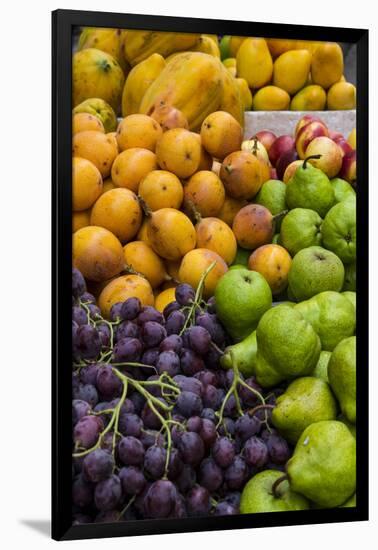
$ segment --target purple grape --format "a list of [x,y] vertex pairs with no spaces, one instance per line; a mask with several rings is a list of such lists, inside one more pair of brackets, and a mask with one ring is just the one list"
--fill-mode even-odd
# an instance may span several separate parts
[[139,299],[135,297],[131,297],[126,300],[122,305],[120,313],[123,320],[134,320],[138,316],[142,309],[141,303]]
[[94,304],[96,303],[96,299],[93,294],[90,293],[86,291],[80,297],[81,302],[85,303],[86,304],[90,304],[88,303]]
[[184,465],[181,459],[178,449],[174,448],[172,448],[170,452],[169,458],[168,469],[167,476],[168,474],[168,479],[173,480],[175,480],[180,474],[182,470]]
[[181,437],[178,443],[178,447],[182,458],[185,464],[189,464],[195,466],[199,464],[203,458],[205,453],[204,443],[201,438],[197,433],[193,432],[184,432]]
[[195,354],[191,349],[183,348],[181,355],[180,361],[182,370],[185,375],[189,376],[193,376],[200,371],[204,370],[205,366],[204,362],[203,362],[202,358]]
[[149,348],[154,347],[159,345],[162,341],[167,336],[165,328],[160,324],[155,321],[149,321],[145,322],[142,328],[142,338],[144,342]]
[[80,371],[79,376],[80,380],[83,384],[87,384],[96,385],[97,374],[100,366],[102,364],[98,364],[92,363],[81,368]]
[[212,369],[217,370],[220,368],[220,359],[222,356],[222,352],[221,352],[213,346],[210,346],[210,348],[208,352],[203,356],[205,362],[208,367]]
[[172,482],[168,480],[158,480],[151,485],[144,499],[143,508],[145,517],[154,518],[160,518],[169,517],[174,512],[177,498],[178,498],[177,490]]
[[122,490],[121,483],[119,477],[113,474],[108,478],[99,482],[95,487],[94,498],[95,504],[98,510],[106,512],[112,510],[117,506],[121,499],[122,494]]
[[223,473],[221,468],[216,463],[213,458],[210,457],[203,460],[200,466],[199,471],[199,483],[209,491],[214,492],[218,490],[221,486],[223,482]]
[[166,450],[162,447],[155,445],[153,445],[146,450],[144,458],[144,468],[147,473],[154,479],[158,479],[163,476],[165,470],[166,460]]
[[91,411],[91,406],[85,401],[78,399],[74,399],[72,402],[72,420],[73,424],[76,424],[79,420],[85,416],[89,415]]
[[182,391],[179,395],[177,399],[176,404],[178,411],[186,418],[193,416],[200,415],[203,409],[202,398],[193,392],[189,391]]
[[208,331],[204,328],[200,326],[193,326],[188,329],[188,335],[189,339],[190,347],[194,352],[201,356],[205,355],[209,351],[211,342],[211,337]]
[[90,318],[94,320],[97,320],[101,318],[101,311],[99,307],[95,304],[89,304],[85,307],[87,307],[89,311]]
[[78,298],[86,292],[86,285],[85,280],[83,276],[80,271],[76,268],[72,268],[72,293],[75,298]]
[[163,435],[159,432],[154,430],[143,430],[140,436],[140,440],[142,443],[145,449],[147,449],[152,446],[155,445],[162,447],[164,446],[165,442]]
[[180,309],[180,305],[177,301],[173,301],[166,305],[166,306],[163,311],[163,315],[166,320],[172,312]]
[[173,379],[179,387],[181,391],[189,391],[201,396],[203,392],[203,387],[202,383],[198,380],[194,378],[183,375],[176,375]]
[[179,426],[175,425],[173,425],[171,432],[172,440],[174,444],[174,445],[178,446],[179,442],[180,441],[182,436],[185,432],[183,428]]
[[[141,416],[142,419],[145,427],[153,430],[157,430],[160,429],[161,425],[161,421],[157,415],[155,413],[150,407],[148,403],[145,403],[145,404],[142,411]],[[162,399],[159,399],[163,402],[166,402]]]
[[76,322],[79,326],[83,325],[87,325],[88,321],[87,313],[86,312],[83,308],[78,306],[74,306],[72,309],[72,320]]
[[219,395],[218,389],[211,384],[207,384],[204,389],[202,398],[204,406],[211,409],[217,410],[220,408],[221,404],[220,393]]
[[167,351],[172,351],[178,354],[180,354],[181,351],[183,346],[182,339],[181,337],[176,334],[172,334],[163,339],[160,344],[159,349],[160,352]]
[[169,316],[166,321],[165,327],[168,335],[177,334],[179,334],[183,328],[185,323],[185,316],[182,312],[178,310],[179,311],[173,311]]
[[202,426],[202,419],[198,416],[192,416],[192,417],[188,419],[186,426],[186,427],[188,431],[192,431],[198,433],[200,433]]
[[142,349],[142,344],[138,339],[134,338],[125,338],[120,340],[115,344],[113,352],[113,359],[115,363],[134,362],[139,361],[141,355]]
[[241,493],[237,491],[231,491],[233,492],[229,492],[224,496],[224,500],[229,503],[233,505],[236,509],[239,509],[241,497]]
[[99,334],[101,342],[102,347],[109,347],[111,343],[111,334],[110,329],[108,325],[104,323],[102,323],[97,325],[97,330]]
[[[146,364],[144,365],[156,366],[157,361],[160,353],[158,348],[153,348],[146,350],[143,354],[141,359],[141,363]],[[147,368],[146,371],[147,373]]]
[[143,426],[143,422],[140,417],[133,413],[121,413],[119,417],[119,421],[118,428],[122,435],[127,436],[133,436],[139,438],[142,432]]
[[269,455],[267,446],[264,441],[260,438],[255,436],[251,436],[245,443],[243,450],[243,456],[247,464],[253,467],[261,468],[267,463]]
[[160,324],[164,324],[164,318],[162,314],[154,308],[150,306],[144,306],[138,316],[138,324],[143,324],[150,321],[156,322]]
[[209,408],[204,408],[201,414],[201,418],[210,420],[212,423],[216,423],[217,421],[216,415],[214,410]]
[[232,504],[226,501],[219,501],[214,510],[214,515],[216,516],[235,515],[239,513],[239,508],[236,507]]
[[113,451],[113,438],[114,434],[112,431],[108,431],[102,438],[101,443],[101,448],[107,451],[112,453]]
[[99,512],[95,518],[94,523],[114,523],[120,521],[120,512],[117,510],[106,510],[108,511],[103,511]]
[[93,498],[93,494],[94,490],[93,488],[93,484],[84,479],[83,475],[78,475],[74,480],[72,486],[72,501],[74,505],[80,508],[84,508],[91,505]]
[[[253,407],[259,404],[260,400],[258,396],[252,391],[247,388],[243,385],[239,385],[238,389],[238,393],[242,402],[244,406],[249,407]],[[255,390],[261,393],[262,389],[257,383],[254,377],[251,377],[245,380],[246,384],[253,390]]]
[[189,490],[193,488],[196,482],[196,473],[193,467],[188,464],[184,464],[181,472],[175,480],[175,484],[176,484],[180,492],[184,494],[188,492]]
[[221,436],[225,436],[230,437],[228,436],[234,437],[235,433],[235,421],[228,417],[223,417],[222,422],[223,423],[219,426],[218,431]]
[[219,346],[224,345],[225,337],[225,333],[223,328],[220,323],[219,323],[215,314],[201,313],[196,319],[196,324],[206,329],[210,335],[212,340]]
[[95,359],[100,352],[101,348],[101,342],[100,337],[97,331],[93,326],[89,325],[82,325],[77,328],[76,335],[74,344],[75,346],[75,350],[79,357],[83,359]]
[[106,365],[99,367],[96,381],[96,385],[101,394],[104,398],[109,400],[120,395],[122,390],[122,381],[115,375],[111,366]]
[[240,456],[236,456],[233,461],[228,467],[225,472],[225,480],[229,489],[232,490],[236,490],[241,489],[244,485],[248,478],[249,473],[249,469],[244,459]]
[[156,367],[160,375],[164,372],[168,374],[172,377],[180,373],[180,358],[175,352],[171,351],[165,351],[160,353],[159,357],[156,363]]
[[238,418],[235,423],[235,435],[240,438],[242,442],[244,442],[251,437],[255,435],[259,432],[261,427],[261,423],[259,419],[255,416],[249,416],[248,414],[244,414],[244,415]]
[[284,438],[278,435],[273,434],[268,437],[266,441],[266,444],[271,462],[278,464],[285,464],[290,457],[291,453],[288,444]]
[[142,492],[146,485],[146,479],[141,469],[134,466],[122,467],[118,474],[121,482],[124,493],[130,495],[136,495]]
[[133,436],[125,436],[119,441],[118,446],[118,454],[120,459],[123,464],[128,465],[132,465],[137,466],[143,463],[145,452],[144,447],[140,440]]
[[178,494],[177,496],[174,510],[169,517],[176,518],[182,518],[187,517],[186,503],[184,498],[183,495]]
[[208,313],[212,313],[210,314],[216,313],[216,303],[215,298],[213,295],[207,302],[207,309]]
[[231,465],[234,459],[235,455],[235,447],[233,442],[229,438],[225,437],[219,437],[215,442],[212,448],[212,455],[217,464],[222,468],[226,468]]
[[197,516],[208,515],[210,511],[210,495],[207,489],[199,485],[194,486],[186,496],[186,500],[188,515],[193,517]]
[[83,473],[86,479],[91,482],[96,483],[108,477],[112,474],[114,466],[114,460],[112,454],[102,449],[96,449],[85,456],[83,462]]
[[116,340],[119,341],[125,338],[135,338],[139,339],[140,335],[140,327],[135,323],[131,321],[124,321],[118,325],[116,333]]
[[122,305],[123,307],[123,302],[117,302],[111,306],[110,313],[110,320],[114,322],[114,321],[118,321],[122,319],[121,313]]
[[99,399],[97,391],[95,387],[91,384],[80,384],[74,387],[72,391],[73,398],[85,401],[93,407],[97,404]]
[[212,386],[218,387],[219,383],[219,379],[216,373],[210,370],[206,369],[194,374],[194,378],[200,380],[204,386],[205,386],[209,384],[214,385]]
[[215,442],[217,437],[217,433],[216,428],[214,422],[209,419],[202,418],[202,423],[201,428],[199,434],[204,443],[206,448],[208,449],[213,446]]
[[135,391],[131,395],[127,396],[132,403],[134,407],[134,412],[139,415],[141,414],[143,408],[145,403],[145,399],[140,393]]
[[184,306],[190,305],[194,300],[195,298],[195,292],[193,288],[188,284],[184,283],[181,283],[176,287],[175,292],[175,298],[179,305]]
[[100,432],[104,429],[104,425],[100,417],[96,416],[83,416],[79,421],[74,428],[74,440],[76,445],[83,448],[87,449],[93,446],[97,442]]

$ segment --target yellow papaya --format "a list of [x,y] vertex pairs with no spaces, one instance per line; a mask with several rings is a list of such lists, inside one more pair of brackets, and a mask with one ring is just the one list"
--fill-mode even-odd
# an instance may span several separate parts
[[220,62],[222,75],[222,95],[219,110],[228,112],[240,123],[243,128],[244,125],[244,106],[239,87],[235,79],[227,69]]
[[141,101],[145,93],[154,80],[156,79],[164,68],[166,63],[163,57],[159,54],[155,53],[132,68],[127,78],[123,89],[122,98],[122,116],[124,117],[133,114],[138,113]]
[[200,52],[186,52],[175,56],[167,63],[165,68],[147,90],[141,102],[140,113],[151,115],[156,110],[163,105],[170,105],[181,111],[188,121],[190,129],[198,129],[206,116],[212,112],[218,110],[223,96],[223,90],[222,63],[216,57]]
[[231,36],[229,43],[229,51],[230,57],[236,57],[236,56],[241,45],[246,39],[248,37],[242,36]]
[[248,38],[243,41],[237,53],[237,76],[244,78],[247,82],[250,88],[260,88],[270,82],[273,71],[273,63],[271,55],[266,42],[263,38]]
[[214,56],[220,59],[220,50],[217,42],[216,42],[210,37],[205,35],[201,35],[196,46],[192,47],[190,51],[196,51],[209,54]]
[[84,27],[80,35],[78,43],[78,51],[79,51],[89,48],[95,48],[105,52],[114,57],[121,66],[126,74],[131,69],[123,56],[122,47],[122,35],[124,31],[120,29],[108,28]]
[[245,112],[246,111],[250,111],[252,108],[252,99],[253,101],[252,93],[250,89],[246,80],[242,78],[236,78],[235,81],[239,88],[239,91],[243,106]]
[[121,67],[115,58],[103,51],[93,48],[88,48],[74,53],[72,64],[72,81],[73,103],[74,107],[83,101],[89,98],[100,98],[106,101],[118,113],[124,81],[124,74]]
[[339,81],[343,74],[344,67],[343,58],[343,52],[338,43],[326,42],[317,47],[312,57],[311,72],[313,83],[321,86],[325,89],[327,89],[334,84]]
[[136,65],[154,53],[158,53],[164,57],[166,57],[172,53],[178,51],[189,50],[195,46],[199,39],[200,35],[192,33],[178,33],[136,30],[127,30],[124,37],[123,48],[125,58],[131,66]]

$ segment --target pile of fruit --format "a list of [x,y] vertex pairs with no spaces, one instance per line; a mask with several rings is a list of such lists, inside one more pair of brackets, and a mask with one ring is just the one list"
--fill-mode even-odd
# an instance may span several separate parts
[[[184,114],[190,129],[197,130],[206,116],[217,109],[229,112],[241,123],[244,111],[275,111],[280,110],[305,111],[354,109],[356,105],[356,90],[354,84],[345,81],[343,51],[338,43],[256,38],[252,37],[225,36],[220,39],[215,35],[208,35],[131,30],[84,28],[80,36],[78,46],[73,58],[73,105],[79,111],[86,108],[88,99],[96,98],[105,101],[109,109],[123,116],[136,113],[152,115],[160,122],[167,105],[177,108]],[[108,129],[115,127],[108,118]],[[91,108],[98,108],[92,103]]]

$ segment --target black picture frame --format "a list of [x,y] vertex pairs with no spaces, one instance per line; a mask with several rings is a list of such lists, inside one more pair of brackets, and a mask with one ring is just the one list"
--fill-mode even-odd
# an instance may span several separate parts
[[[367,362],[368,334],[368,140],[368,30],[300,25],[286,25],[256,22],[216,20],[83,11],[57,10],[52,13],[52,244],[52,486],[52,537],[56,540],[65,540],[183,532],[359,521],[368,520],[368,366]],[[70,374],[71,354],[71,297],[69,291],[71,280],[71,90],[72,29],[76,26],[105,27],[118,27],[165,31],[191,32],[304,39],[355,43],[357,47],[357,149],[358,160],[357,239],[357,359],[360,367],[357,372],[357,412],[358,420],[357,443],[357,504],[355,508],[315,509],[303,511],[215,517],[157,520],[143,520],[104,524],[71,525],[71,378]]]

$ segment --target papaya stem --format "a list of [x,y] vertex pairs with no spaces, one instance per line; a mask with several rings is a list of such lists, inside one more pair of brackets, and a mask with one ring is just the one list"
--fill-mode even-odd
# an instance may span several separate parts
[[320,159],[322,155],[320,154],[316,154],[318,155],[313,155],[305,158],[304,162],[303,163],[302,168],[305,169],[307,168],[307,161],[313,159]]
[[153,212],[151,209],[140,195],[138,195],[137,198],[140,205],[142,209],[145,216],[149,218],[152,216]]
[[289,475],[285,474],[276,479],[272,486],[272,493],[275,498],[280,498],[281,495],[277,492],[277,489],[278,487],[283,481],[288,480],[288,476]]

